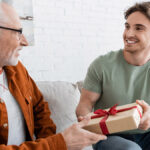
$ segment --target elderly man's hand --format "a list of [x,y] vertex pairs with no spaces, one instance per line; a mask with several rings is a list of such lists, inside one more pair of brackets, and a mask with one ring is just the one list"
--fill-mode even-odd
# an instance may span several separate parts
[[80,150],[87,146],[97,143],[100,140],[104,140],[108,138],[104,135],[100,134],[96,134],[83,129],[84,126],[87,125],[87,124],[90,119],[90,117],[86,117],[88,118],[85,118],[80,122],[74,124],[70,127],[65,130],[62,134],[66,143],[68,150]]
[[143,100],[136,100],[136,103],[140,105],[143,109],[143,114],[139,125],[139,129],[146,130],[150,128],[150,105]]

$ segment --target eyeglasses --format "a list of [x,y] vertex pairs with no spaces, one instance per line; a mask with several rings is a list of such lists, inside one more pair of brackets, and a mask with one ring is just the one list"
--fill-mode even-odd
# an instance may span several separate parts
[[19,33],[18,36],[18,41],[22,40],[21,39],[22,34],[23,30],[22,28],[18,29],[11,28],[0,26],[1,29],[4,29],[14,31],[18,33]]
[[23,30],[22,28],[18,29],[11,28],[0,26],[0,28],[13,31],[17,32],[21,34],[22,34]]

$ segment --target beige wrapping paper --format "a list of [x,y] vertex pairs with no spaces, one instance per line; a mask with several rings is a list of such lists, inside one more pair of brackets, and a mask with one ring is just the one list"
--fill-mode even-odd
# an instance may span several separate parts
[[[108,129],[109,133],[116,133],[118,132],[130,130],[137,129],[140,122],[140,116],[138,110],[135,108],[133,108],[133,109],[122,112],[119,112],[115,115],[109,115],[108,119],[106,121],[106,125]],[[92,119],[90,120],[87,126],[84,127],[84,129],[88,130],[95,133],[102,133],[102,131],[99,124],[101,120],[103,117],[99,118]],[[137,106],[142,114],[142,110],[141,106],[135,103],[130,103],[132,104],[129,104],[121,106],[117,106],[117,110],[119,109],[131,107],[133,106]],[[94,113],[90,113],[89,116],[95,115]],[[106,109],[107,111],[110,109]]]

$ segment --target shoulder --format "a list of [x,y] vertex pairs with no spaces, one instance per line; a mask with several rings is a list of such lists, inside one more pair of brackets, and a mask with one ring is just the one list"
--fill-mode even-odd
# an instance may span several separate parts
[[111,61],[113,61],[117,59],[119,57],[121,50],[117,50],[119,51],[112,51],[104,55],[98,57],[96,60],[98,60],[104,63]]
[[98,68],[106,66],[115,62],[119,59],[121,51],[122,50],[117,50],[119,51],[112,51],[104,55],[102,55],[98,57],[91,63],[90,67]]

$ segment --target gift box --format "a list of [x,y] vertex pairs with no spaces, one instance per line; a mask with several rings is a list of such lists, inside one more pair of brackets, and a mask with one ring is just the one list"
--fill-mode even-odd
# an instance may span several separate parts
[[142,107],[136,103],[132,103],[130,104],[119,106],[116,105],[108,109],[103,110],[101,109],[96,110],[94,113],[90,113],[91,119],[88,124],[83,128],[85,129],[92,132],[96,133],[108,134],[120,132],[130,130],[137,129],[140,122],[140,120],[142,116]]

